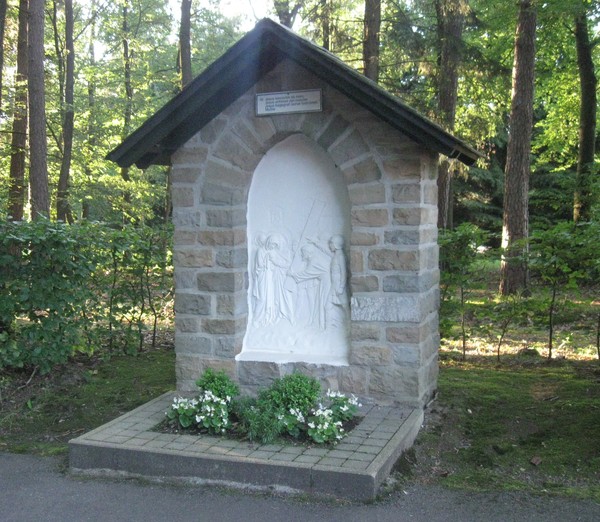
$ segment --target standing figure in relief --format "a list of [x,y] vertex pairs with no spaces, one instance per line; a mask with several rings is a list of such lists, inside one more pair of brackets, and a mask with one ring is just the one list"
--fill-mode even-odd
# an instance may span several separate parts
[[309,245],[305,245],[300,250],[302,259],[304,263],[303,269],[297,273],[289,274],[297,283],[295,314],[295,320],[296,324],[303,326],[314,327],[324,331],[326,325],[325,316],[326,301],[328,293],[327,271],[325,267],[319,266],[315,261],[314,248]]
[[329,251],[319,245],[316,241],[310,240],[309,241],[330,257],[330,289],[328,303],[330,306],[330,311],[328,315],[328,323],[336,326],[344,323],[349,312],[349,298],[347,280],[347,267],[346,258],[344,252],[344,238],[340,235],[335,235],[330,238],[328,245]]
[[347,281],[347,268],[346,259],[344,253],[344,238],[340,235],[335,235],[330,238],[329,245],[332,255],[330,268],[331,280],[331,301],[334,305],[338,305],[347,310],[349,299]]
[[291,293],[286,288],[286,280],[291,261],[285,238],[280,233],[273,233],[268,237],[266,245],[267,249],[267,258],[265,283],[266,323],[272,323],[276,322],[280,319],[285,318],[292,323],[293,318]]
[[253,283],[252,294],[252,305],[253,323],[262,325],[266,323],[267,285],[268,255],[267,246],[267,237],[263,234],[259,234],[256,238],[255,242],[256,246],[252,269],[252,279]]

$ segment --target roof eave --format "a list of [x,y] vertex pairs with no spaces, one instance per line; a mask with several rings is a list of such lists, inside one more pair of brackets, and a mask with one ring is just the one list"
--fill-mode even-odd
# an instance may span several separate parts
[[170,156],[200,129],[232,103],[285,57],[306,68],[342,93],[418,143],[470,166],[483,156],[478,152],[377,85],[346,65],[337,57],[286,28],[265,18],[251,31],[243,37],[169,102],[158,111],[109,154],[107,158],[126,168],[134,163],[142,169],[152,164],[170,164]]

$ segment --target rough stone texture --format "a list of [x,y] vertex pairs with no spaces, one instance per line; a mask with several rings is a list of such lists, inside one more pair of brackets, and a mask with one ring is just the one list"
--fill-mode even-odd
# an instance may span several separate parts
[[419,322],[421,318],[419,301],[417,297],[411,295],[381,296],[372,297],[368,295],[353,296],[351,301],[352,321],[402,322]]
[[382,227],[387,225],[389,221],[389,214],[387,209],[383,208],[378,209],[369,208],[365,209],[356,209],[351,212],[352,225],[360,227]]
[[197,278],[199,290],[205,292],[215,292],[219,293],[226,292],[235,292],[242,289],[244,284],[244,278],[242,274],[230,272],[201,272]]
[[381,327],[379,324],[375,324],[368,322],[362,322],[354,321],[351,326],[351,339],[353,342],[372,341],[379,341],[381,337]]
[[353,185],[349,190],[350,199],[353,205],[364,205],[381,203],[385,203],[386,195],[385,186],[379,182],[374,184]]
[[212,354],[212,343],[213,339],[209,336],[195,333],[179,333],[178,336],[176,348],[178,352],[190,354],[197,354],[208,355]]
[[351,278],[350,282],[351,288],[352,293],[369,292],[375,292],[379,290],[379,279],[375,276],[357,276]]
[[213,254],[212,250],[196,248],[178,248],[173,251],[173,263],[177,266],[192,268],[200,268],[213,266]]
[[419,258],[417,253],[413,251],[402,251],[394,249],[378,249],[372,250],[369,254],[368,265],[371,270],[382,271],[396,270],[399,271],[414,271],[418,269],[419,262]]
[[391,348],[384,346],[354,346],[350,358],[350,363],[359,366],[366,366],[370,367],[375,366],[387,365],[393,362],[393,354]]
[[373,246],[379,244],[380,240],[377,234],[373,232],[361,232],[356,230],[352,232],[351,239],[351,246]]
[[172,202],[174,206],[181,207],[193,207],[195,202],[194,191],[192,186],[188,187],[182,186],[173,187],[171,191]]
[[210,296],[190,293],[177,292],[175,298],[175,312],[178,313],[198,315],[206,315],[210,314],[211,300]]
[[[295,63],[285,60],[259,80],[258,84],[211,121],[172,156],[172,193],[173,199],[177,373],[179,391],[195,390],[194,382],[205,368],[224,369],[239,382],[243,390],[252,392],[293,371],[307,372],[319,379],[322,385],[367,397],[383,404],[403,402],[422,407],[435,392],[437,373],[439,279],[437,239],[437,155],[410,140]],[[298,131],[325,148],[345,176],[351,203],[351,236],[348,248],[351,292],[350,359],[348,367],[294,363],[234,361],[241,351],[248,313],[247,199],[255,167],[273,146]],[[256,92],[274,92],[319,87],[323,93],[323,112],[254,117],[254,99]]]

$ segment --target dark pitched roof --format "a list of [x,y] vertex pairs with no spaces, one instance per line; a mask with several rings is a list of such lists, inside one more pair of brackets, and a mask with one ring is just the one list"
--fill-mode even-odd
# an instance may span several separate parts
[[296,62],[336,88],[354,101],[417,142],[437,152],[471,165],[481,156],[477,151],[420,114],[364,76],[345,64],[329,52],[270,19],[263,19],[251,30],[172,99],[108,154],[107,158],[125,167],[134,164],[141,168],[154,164],[169,164],[171,155],[205,125],[233,102],[280,62],[287,58]]

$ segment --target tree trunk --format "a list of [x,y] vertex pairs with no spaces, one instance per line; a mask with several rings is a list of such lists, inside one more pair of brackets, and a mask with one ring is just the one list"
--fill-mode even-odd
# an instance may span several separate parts
[[190,35],[191,25],[191,10],[192,0],[182,0],[181,7],[181,17],[179,37],[179,62],[181,78],[181,88],[183,89],[192,79],[191,50],[191,39]]
[[323,42],[322,44],[323,48],[329,51],[331,50],[331,13],[330,0],[321,0],[322,12],[322,17],[321,21],[323,37]]
[[73,30],[73,0],[64,0],[65,18],[65,44],[64,91],[62,132],[63,138],[63,154],[59,177],[57,195],[57,220],[71,223],[73,220],[68,198],[69,194],[70,172],[73,142],[74,116],[74,53]]
[[377,83],[379,76],[379,57],[381,17],[381,0],[365,0],[364,36],[363,49],[363,65],[364,75]]
[[44,25],[45,19],[44,0],[29,0],[28,65],[29,122],[30,137],[30,167],[29,178],[31,197],[31,218],[36,219],[42,216],[49,217],[49,195],[47,161],[47,142],[45,108],[44,59]]
[[275,11],[280,23],[288,28],[292,28],[295,21],[297,15],[302,6],[302,2],[296,2],[292,8],[289,0],[274,0],[274,7]]
[[2,106],[2,95],[3,81],[4,59],[4,44],[5,28],[6,20],[7,4],[7,0],[0,0],[0,113]]
[[527,251],[525,243],[528,237],[528,199],[531,141],[533,121],[533,111],[536,19],[536,9],[531,0],[520,0],[518,21],[515,39],[515,47],[511,109],[505,171],[502,246],[504,250],[501,266],[500,292],[504,295],[513,294],[520,290],[526,290],[528,283],[528,271],[524,255]]
[[[88,153],[92,156],[96,146],[96,96],[95,79],[93,75],[88,81],[87,87],[88,101],[87,141]],[[94,47],[96,36],[96,28],[97,8],[96,1],[92,0],[90,8],[91,10],[91,16],[90,37],[88,43],[88,58],[91,72],[96,70],[96,64]],[[82,219],[90,219],[91,215],[91,208],[89,199],[85,198],[82,203]],[[92,170],[87,160],[84,166],[87,181],[91,186],[92,178]]]
[[580,104],[579,137],[579,144],[573,217],[575,222],[590,220],[593,200],[593,192],[592,188],[594,172],[596,129],[597,101],[597,81],[592,54],[593,45],[590,41],[587,16],[583,13],[575,18],[575,33],[581,97]]
[[[466,8],[463,4],[464,0],[436,0],[436,6],[438,41],[438,99],[439,121],[449,131],[454,131],[458,88],[458,69],[461,61],[462,43],[462,35],[464,24],[464,12]],[[452,182],[454,166],[452,161],[442,157],[440,164],[438,178],[438,227],[444,229],[452,228],[452,214],[453,200]]]
[[[125,103],[123,118],[123,139],[128,135],[130,128],[133,110],[133,90],[131,72],[131,54],[129,46],[129,26],[128,19],[129,7],[128,0],[123,3],[122,12],[122,52],[124,71]],[[131,180],[128,167],[121,167],[120,173],[123,180],[127,182]],[[124,200],[126,204],[132,200],[128,189],[124,190]]]
[[27,54],[28,50],[28,0],[19,0],[18,25],[16,85],[12,130],[10,172],[9,191],[9,214],[12,220],[19,221],[23,220],[26,195],[25,173],[26,163],[27,128],[28,109],[27,96],[28,58]]

